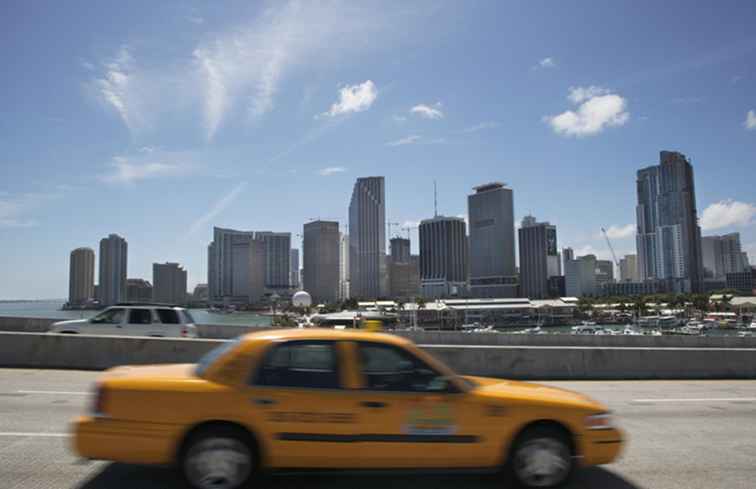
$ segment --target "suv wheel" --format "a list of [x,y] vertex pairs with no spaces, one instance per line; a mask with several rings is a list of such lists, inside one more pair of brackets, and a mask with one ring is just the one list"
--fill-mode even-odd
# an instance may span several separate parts
[[528,430],[518,437],[511,452],[507,466],[508,475],[521,487],[528,488],[554,488],[566,482],[574,470],[574,462],[570,442],[566,435],[558,430],[545,427],[536,427]]
[[205,429],[193,435],[187,441],[179,461],[181,474],[186,483],[193,489],[237,489],[247,485],[256,469],[257,463],[257,458],[245,433],[231,427],[219,426]]

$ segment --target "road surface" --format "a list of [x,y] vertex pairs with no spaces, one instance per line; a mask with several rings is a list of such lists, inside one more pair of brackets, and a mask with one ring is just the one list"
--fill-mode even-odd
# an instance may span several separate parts
[[[549,384],[583,392],[608,404],[629,436],[629,445],[621,461],[609,466],[579,471],[569,489],[710,489],[714,488],[749,489],[756,488],[756,381],[583,381],[579,382],[553,382]],[[68,448],[67,423],[86,409],[95,372],[44,370],[0,369],[0,489],[53,489],[66,488],[89,489],[181,489],[173,471],[167,469],[78,460]],[[285,489],[314,488],[321,489],[384,489],[388,488],[409,489],[487,489],[502,488],[500,481],[492,476],[467,475],[401,476],[347,475],[311,476],[290,474],[274,476],[265,481],[270,488]]]

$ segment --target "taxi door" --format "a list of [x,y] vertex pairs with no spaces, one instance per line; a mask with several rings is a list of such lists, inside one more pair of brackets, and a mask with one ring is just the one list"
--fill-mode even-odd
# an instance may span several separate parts
[[250,415],[257,418],[264,430],[267,462],[275,468],[294,468],[298,467],[329,468],[343,467],[352,455],[355,442],[355,426],[360,416],[350,391],[344,389],[344,371],[339,342],[319,340],[294,340],[276,343],[265,353],[263,363],[253,375],[246,397],[251,404]]
[[460,390],[411,352],[397,346],[375,342],[352,342],[356,350],[354,356],[362,378],[362,387],[353,394],[360,406],[359,439],[359,460],[355,461],[362,468],[456,468],[487,467],[495,465],[502,452],[495,438],[487,435],[492,432],[486,426],[492,419],[486,416],[487,406],[473,395]]

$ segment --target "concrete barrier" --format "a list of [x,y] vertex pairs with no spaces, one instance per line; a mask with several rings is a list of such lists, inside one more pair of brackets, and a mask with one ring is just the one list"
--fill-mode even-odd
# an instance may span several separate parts
[[[590,380],[597,379],[756,379],[756,348],[684,348],[531,346],[455,345],[428,345],[420,346],[462,374],[531,380],[546,379]],[[31,333],[0,332],[0,367],[53,368],[96,370],[127,364],[192,363],[222,341],[206,340],[39,334]]]

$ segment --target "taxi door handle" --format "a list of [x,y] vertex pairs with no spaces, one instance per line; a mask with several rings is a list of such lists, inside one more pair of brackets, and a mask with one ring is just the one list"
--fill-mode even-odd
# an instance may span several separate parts
[[266,406],[276,404],[277,402],[276,400],[265,398],[256,398],[258,399],[253,399],[254,404]]
[[364,401],[360,403],[360,404],[365,407],[372,408],[383,408],[387,406],[388,405],[384,402],[376,401]]

